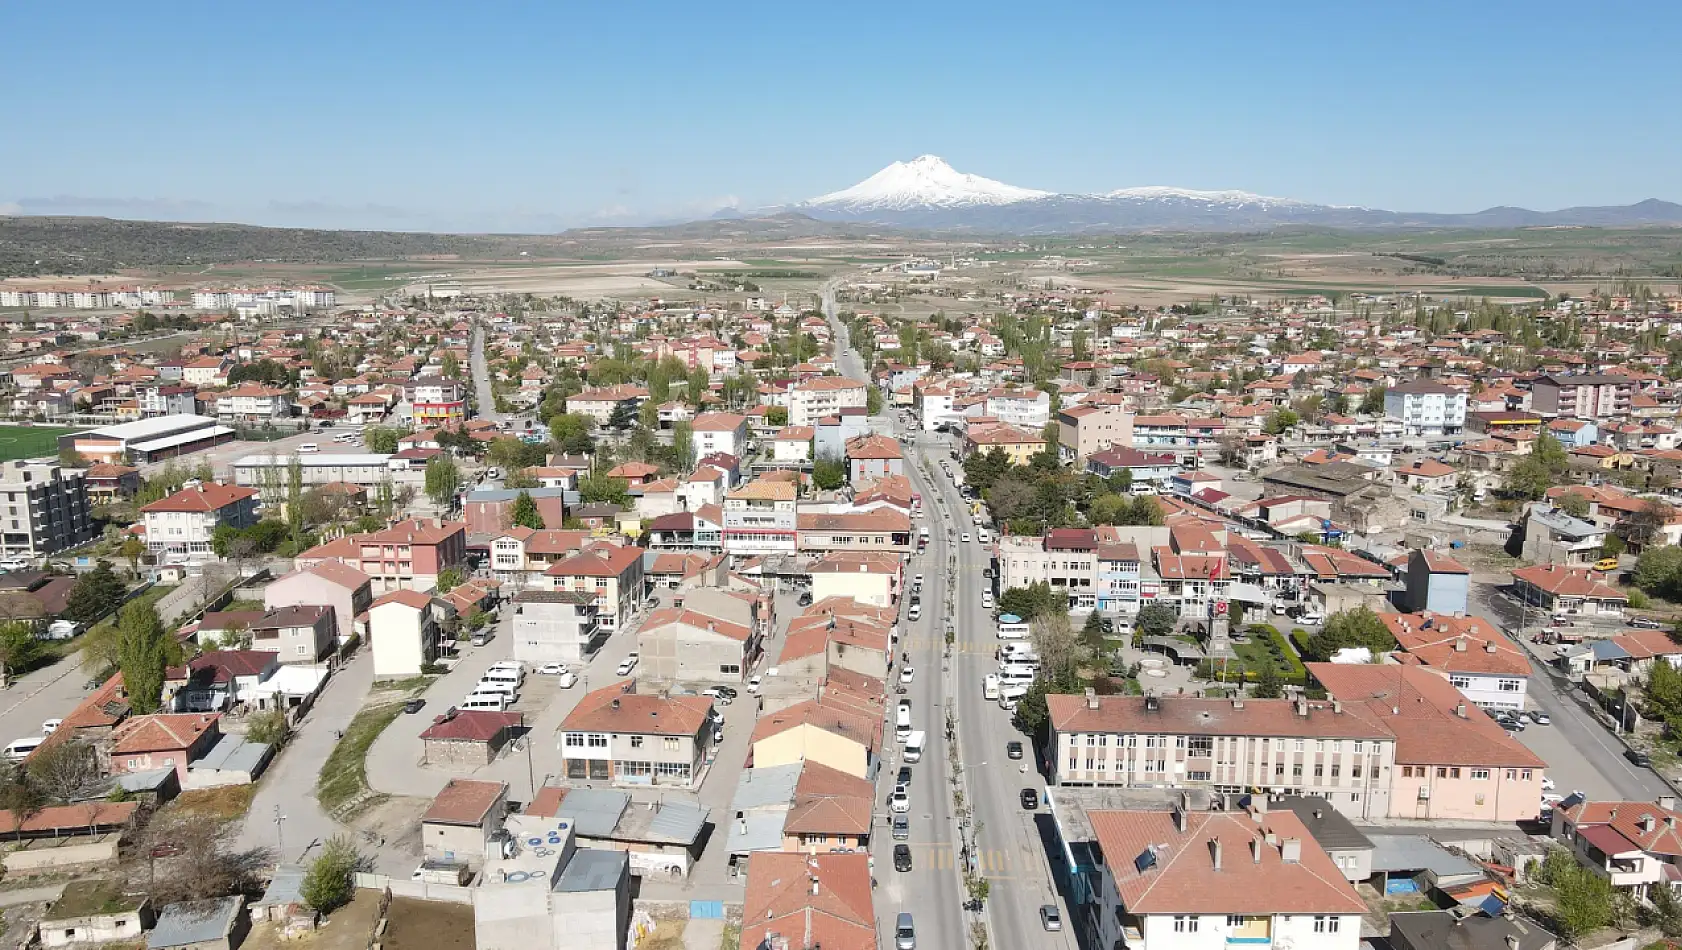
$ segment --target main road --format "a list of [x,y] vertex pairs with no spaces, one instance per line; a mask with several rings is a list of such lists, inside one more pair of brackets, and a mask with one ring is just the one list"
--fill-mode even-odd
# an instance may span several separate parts
[[[1012,727],[1009,714],[982,696],[982,677],[996,668],[996,635],[990,611],[981,607],[980,596],[991,585],[982,572],[991,562],[990,554],[979,544],[964,501],[938,464],[950,450],[942,441],[913,431],[904,469],[923,500],[923,523],[932,530],[929,550],[913,559],[911,571],[925,575],[922,620],[909,625],[903,643],[916,670],[912,692],[915,727],[927,730],[929,743],[920,766],[914,767],[912,841],[916,869],[907,875],[886,871],[878,861],[877,877],[890,876],[878,914],[888,922],[901,909],[917,914],[919,947],[960,949],[969,945],[961,879],[964,863],[992,883],[987,910],[995,947],[1076,947],[1071,930],[1046,934],[1039,925],[1038,906],[1058,902],[1046,857],[1050,815],[1042,809],[1025,810],[1020,803],[1021,789],[1032,788],[1043,802],[1044,782],[1032,764],[1032,744]],[[975,847],[972,854],[961,853],[950,814],[952,787],[944,725],[948,704],[954,711]],[[837,318],[833,282],[823,287],[824,310],[835,334],[839,368],[846,377],[869,379]],[[943,670],[944,628],[950,618],[957,632],[948,676]],[[1030,758],[1015,762],[1006,757],[1006,741],[1022,739]],[[872,428],[892,433],[899,428],[890,416],[876,416]],[[946,615],[946,586],[953,589],[953,613]],[[957,554],[957,571],[948,571],[949,556]],[[930,467],[927,477],[920,467],[925,455]]]

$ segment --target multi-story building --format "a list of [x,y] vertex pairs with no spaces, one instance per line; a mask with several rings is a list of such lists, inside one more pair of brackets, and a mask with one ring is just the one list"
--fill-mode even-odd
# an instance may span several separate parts
[[1443,672],[1466,699],[1481,707],[1524,710],[1530,666],[1526,653],[1479,617],[1429,613],[1379,615],[1403,649],[1423,666]]
[[307,453],[299,455],[266,454],[245,456],[235,460],[232,466],[235,484],[257,489],[267,502],[282,502],[290,488],[292,467],[297,465],[302,486],[307,489],[333,484],[355,485],[372,493],[383,485],[400,481],[412,487],[419,483],[421,471],[409,469],[407,462],[382,453]]
[[1631,401],[1636,389],[1635,380],[1624,376],[1588,374],[1574,375],[1549,375],[1535,379],[1531,391],[1531,409],[1544,416],[1574,418],[1596,421],[1629,415]]
[[1155,572],[1160,581],[1160,588],[1154,601],[1176,607],[1184,619],[1212,619],[1224,610],[1232,580],[1226,552],[1219,548],[1207,551],[1188,550],[1174,546],[1156,546],[1151,553]]
[[1013,465],[1027,465],[1032,457],[1045,449],[1046,444],[1041,435],[1012,426],[1000,424],[977,424],[967,426],[960,452],[964,458],[979,453],[989,453],[996,449],[1002,451]]
[[556,562],[544,573],[554,591],[577,591],[594,596],[598,621],[607,632],[623,629],[647,595],[643,558],[644,548],[630,546],[599,545]]
[[357,569],[370,578],[374,595],[400,590],[428,591],[436,586],[438,575],[446,569],[466,564],[466,527],[460,523],[409,519],[378,532],[348,536],[316,547],[299,555],[295,562],[300,569],[327,561],[339,561]]
[[82,472],[62,469],[56,462],[13,460],[0,463],[0,491],[5,497],[4,521],[0,521],[0,553],[11,555],[40,556],[79,546],[94,539],[96,532],[90,518],[85,478]]
[[1220,950],[1238,947],[1288,947],[1297,950],[1355,950],[1360,946],[1364,903],[1294,812],[1266,810],[1265,799],[1258,796],[1250,813],[1189,811],[1183,803],[1173,811],[1086,811],[1097,847],[1083,849],[1082,854],[1102,855],[1100,863],[1081,872],[1091,886],[1077,890],[1093,895],[1092,905],[1071,913],[1074,925],[1085,932],[1084,946],[1137,950]]
[[291,416],[292,403],[287,390],[264,386],[254,383],[245,383],[215,395],[216,416],[223,422],[259,423]]
[[635,411],[648,396],[647,389],[632,385],[621,385],[603,388],[586,390],[566,398],[567,413],[587,415],[600,426],[606,426],[617,411]]
[[1110,543],[1097,546],[1097,565],[1094,592],[1096,609],[1105,613],[1131,615],[1137,613],[1141,605],[1142,564],[1137,545],[1130,543]]
[[197,390],[190,385],[156,383],[135,388],[141,415],[147,419],[173,415],[190,416],[197,411]]
[[608,633],[597,620],[597,603],[594,594],[578,591],[522,590],[514,596],[511,635],[513,657],[535,666],[551,663],[581,664],[597,651]]
[[747,449],[749,426],[747,417],[738,414],[725,412],[707,412],[696,416],[691,425],[694,453],[694,457],[699,458],[716,453],[721,453],[736,457],[743,457]]
[[1397,385],[1385,390],[1385,415],[1401,421],[1404,434],[1410,436],[1438,436],[1458,433],[1466,426],[1467,398],[1465,393],[1433,380],[1421,379]]
[[1581,865],[1637,899],[1649,900],[1650,889],[1660,885],[1675,890],[1682,870],[1682,813],[1677,812],[1675,797],[1666,795],[1653,803],[1633,801],[1592,801],[1577,792],[1554,808],[1550,828],[1552,837],[1570,849]]
[[1115,445],[1132,450],[1134,434],[1134,414],[1124,407],[1112,405],[1081,405],[1063,409],[1058,415],[1060,461],[1079,464],[1090,457]]
[[797,426],[809,426],[826,416],[839,414],[845,408],[866,408],[868,383],[839,376],[817,376],[796,384],[789,389],[789,424]]
[[336,628],[335,609],[330,606],[308,605],[280,607],[268,610],[261,619],[252,625],[252,649],[276,653],[277,662],[283,664],[315,664],[334,648]]
[[797,514],[799,549],[805,552],[846,551],[877,551],[910,552],[913,543],[911,519],[903,512],[888,506],[873,509],[831,513],[815,512]]
[[436,376],[426,376],[414,379],[412,408],[415,424],[423,428],[461,423],[466,417],[465,386],[457,380]]
[[205,558],[215,557],[210,543],[218,527],[244,528],[256,523],[257,492],[249,488],[211,482],[196,488],[184,489],[141,508],[146,545],[154,555]]
[[866,435],[847,440],[844,455],[849,484],[857,486],[866,481],[873,481],[891,476],[903,476],[905,472],[905,461],[900,444],[893,438],[883,435]]
[[352,637],[360,632],[357,618],[364,617],[373,600],[372,585],[369,577],[357,569],[337,561],[329,561],[291,572],[276,579],[264,587],[264,606],[269,611],[292,606],[326,606],[333,614],[333,635],[340,645],[348,643]]
[[659,696],[636,693],[634,680],[627,680],[587,693],[560,724],[562,772],[570,780],[610,781],[619,784],[691,787],[698,777],[713,732],[709,719],[713,700],[703,696]]
[[1038,583],[1048,583],[1053,591],[1067,595],[1070,610],[1088,611],[1096,607],[1096,583],[1098,543],[1093,529],[1053,529],[1042,538],[1005,536],[998,539],[999,590],[1006,590]]
[[1389,815],[1388,780],[1395,753],[1395,736],[1363,708],[1295,700],[1219,700],[1185,696],[1100,696],[1049,695],[1053,779],[1058,785],[1107,785],[1178,788],[1192,787],[1234,793],[1263,788],[1324,797],[1351,818],[1377,818]]
[[1050,395],[1038,389],[1030,390],[998,389],[987,392],[983,410],[984,414],[997,419],[1002,423],[1036,431],[1045,428],[1050,418]]
[[760,478],[726,494],[723,506],[724,527],[723,544],[725,553],[738,557],[774,554],[794,554],[798,549],[798,532],[796,492],[793,482],[771,480]]

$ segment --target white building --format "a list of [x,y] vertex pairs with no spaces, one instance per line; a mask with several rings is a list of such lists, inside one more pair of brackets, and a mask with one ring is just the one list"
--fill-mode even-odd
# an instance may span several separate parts
[[595,599],[592,595],[576,591],[523,590],[514,596],[511,633],[513,658],[535,666],[551,663],[563,663],[574,667],[586,661],[600,646],[608,631],[598,623]]
[[845,408],[863,408],[867,406],[867,383],[843,377],[818,376],[795,385],[789,389],[789,424],[799,426],[809,426],[826,416],[835,415]]
[[218,418],[224,422],[233,421],[261,422],[291,416],[292,402],[286,390],[264,386],[254,383],[246,383],[216,395],[216,410]]
[[709,412],[698,415],[691,424],[695,457],[700,458],[715,453],[722,453],[741,458],[746,453],[749,427],[747,417],[738,414],[722,412]]
[[212,482],[197,488],[183,489],[168,497],[147,505],[141,509],[147,547],[156,555],[171,555],[205,559],[214,557],[210,543],[217,528],[226,525],[236,528],[248,527],[256,522],[257,492],[252,489]]
[[988,393],[983,414],[997,418],[1003,423],[1034,431],[1042,430],[1050,419],[1050,399],[1048,393],[1037,390],[995,390]]
[[795,554],[798,548],[796,493],[793,483],[782,481],[766,481],[762,478],[726,494],[723,507],[723,544],[726,553],[735,556],[747,556],[773,554]]
[[1413,381],[1389,388],[1385,393],[1385,415],[1401,421],[1405,436],[1440,436],[1459,433],[1465,425],[1467,406],[1467,395],[1435,381],[1423,379]]

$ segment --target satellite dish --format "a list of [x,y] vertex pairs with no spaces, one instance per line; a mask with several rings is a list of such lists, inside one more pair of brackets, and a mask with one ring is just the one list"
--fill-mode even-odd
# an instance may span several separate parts
[[509,872],[505,879],[507,883],[521,883],[529,880],[531,876],[530,872],[522,871]]
[[528,845],[535,847],[544,844],[544,839],[540,836],[535,837],[528,838]]

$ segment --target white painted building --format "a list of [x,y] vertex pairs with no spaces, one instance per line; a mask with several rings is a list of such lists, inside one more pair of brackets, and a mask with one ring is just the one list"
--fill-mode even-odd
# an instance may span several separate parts
[[1417,380],[1392,387],[1385,392],[1385,415],[1401,421],[1404,436],[1438,436],[1458,433],[1464,428],[1467,408],[1467,395],[1433,380]]

